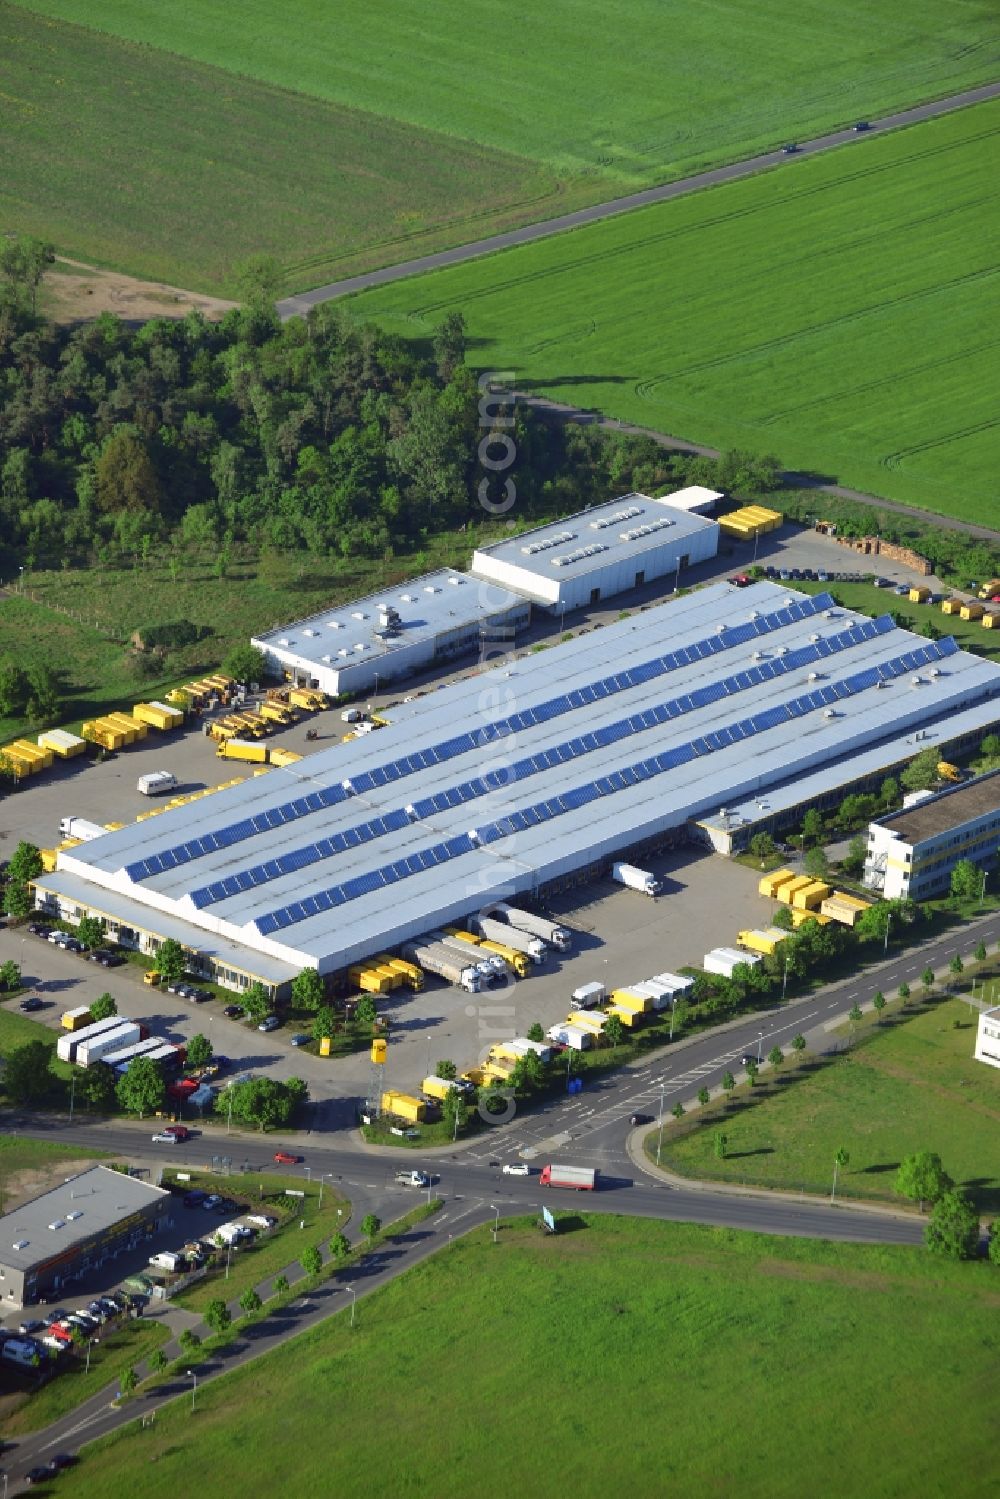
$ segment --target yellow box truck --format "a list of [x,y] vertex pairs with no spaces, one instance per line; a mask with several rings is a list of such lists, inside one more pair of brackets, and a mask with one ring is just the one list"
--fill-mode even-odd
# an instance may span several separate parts
[[637,1014],[648,1013],[653,1007],[653,999],[651,995],[638,995],[629,990],[620,989],[612,991],[610,998],[610,1003],[615,1006],[626,1008]]
[[770,927],[762,929],[748,929],[739,931],[737,938],[738,945],[745,948],[749,951],[758,953],[762,955],[774,955],[781,943],[788,938],[789,933],[777,927]]
[[63,759],[68,759],[86,751],[86,741],[81,737],[64,730],[57,729],[48,731],[38,736],[38,743],[40,747],[51,750],[54,754]]
[[781,902],[790,906],[794,905],[794,897],[797,892],[806,888],[815,883],[812,877],[805,875],[795,876],[780,887],[777,893],[777,899]]
[[814,909],[828,896],[832,893],[832,888],[827,884],[821,881],[814,881],[808,885],[797,890],[793,893],[792,904],[794,909],[809,910]]
[[215,755],[221,758],[252,763],[265,764],[268,759],[268,749],[266,745],[235,737],[227,739],[219,745]]

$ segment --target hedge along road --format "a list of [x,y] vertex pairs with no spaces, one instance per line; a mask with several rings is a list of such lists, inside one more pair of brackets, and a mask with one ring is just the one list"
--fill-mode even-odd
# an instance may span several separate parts
[[[311,308],[354,292],[358,292],[430,271],[459,264],[497,251],[522,245],[627,212],[742,178],[862,138],[866,132],[859,133],[850,127],[798,144],[792,156],[779,149],[721,167],[460,246],[345,279],[287,298],[277,304],[279,315],[284,319],[307,313]],[[883,131],[916,123],[1000,96],[1000,80],[873,120],[868,128]]]

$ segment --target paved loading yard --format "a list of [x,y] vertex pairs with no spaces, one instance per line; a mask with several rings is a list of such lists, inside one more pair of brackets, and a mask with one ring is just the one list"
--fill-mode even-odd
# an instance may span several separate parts
[[[496,1041],[523,1034],[535,1020],[546,1028],[568,1014],[571,990],[594,979],[617,987],[699,960],[711,946],[733,943],[741,927],[767,924],[771,907],[758,895],[755,871],[693,848],[646,862],[664,881],[664,893],[654,900],[604,880],[559,898],[553,913],[574,930],[574,950],[562,958],[553,954],[525,980],[479,994],[469,994],[428,976],[427,988],[417,995],[401,989],[381,1003],[392,1024],[387,1085],[411,1089],[444,1057],[468,1066]],[[61,1012],[106,990],[114,995],[124,1016],[143,1020],[168,1040],[181,1041],[200,1031],[240,1069],[266,1071],[275,1077],[302,1076],[317,1104],[313,1122],[318,1127],[350,1122],[354,1100],[367,1089],[369,1070],[367,1052],[328,1061],[289,1046],[294,1025],[264,1036],[255,1027],[226,1019],[219,1002],[197,1006],[141,985],[141,969],[133,965],[108,971],[15,930],[0,930],[0,960],[12,956],[50,1008],[35,1017],[57,1030]]]

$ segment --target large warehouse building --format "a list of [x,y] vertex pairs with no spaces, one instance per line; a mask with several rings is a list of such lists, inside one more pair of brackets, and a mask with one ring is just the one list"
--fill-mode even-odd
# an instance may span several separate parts
[[235,987],[255,975],[277,990],[303,965],[328,974],[498,898],[537,892],[601,873],[613,856],[705,833],[706,822],[748,799],[798,808],[867,779],[871,754],[881,767],[901,764],[927,745],[943,748],[965,733],[983,733],[1000,718],[1000,669],[958,649],[952,636],[931,642],[896,627],[888,615],[873,621],[837,606],[829,595],[804,596],[767,582],[741,590],[720,583],[398,706],[389,727],[59,854],[57,871],[37,878],[39,900],[73,918],[87,910],[114,918],[115,928],[177,936],[211,972],[220,943],[240,954]]
[[120,1251],[134,1249],[171,1222],[171,1193],[132,1176],[98,1164],[65,1181],[48,1192],[19,1206],[0,1220],[0,1297],[4,1309],[18,1308],[60,1295],[68,1279],[98,1268]]
[[488,585],[452,568],[416,578],[401,589],[389,590],[310,617],[253,638],[252,644],[263,652],[273,675],[287,674],[295,681],[335,696],[368,692],[393,680],[408,677],[438,661],[446,661],[478,649],[483,640],[509,640],[530,621],[530,602],[507,589]]
[[717,556],[720,526],[700,513],[722,496],[698,487],[659,499],[633,493],[477,550],[473,556],[472,575],[517,592],[551,613],[565,613],[581,607],[595,606],[612,596],[664,577],[679,577],[686,568]]

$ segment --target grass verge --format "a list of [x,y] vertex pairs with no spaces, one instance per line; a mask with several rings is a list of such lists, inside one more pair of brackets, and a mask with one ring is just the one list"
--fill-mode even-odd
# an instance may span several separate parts
[[146,1319],[133,1319],[113,1333],[102,1332],[101,1340],[92,1347],[89,1374],[86,1369],[85,1353],[33,1394],[14,1394],[0,1397],[0,1416],[5,1436],[12,1437],[40,1430],[65,1416],[102,1390],[125,1369],[141,1364],[156,1349],[169,1340],[169,1330],[164,1324]]
[[[504,1226],[494,1247],[488,1227],[477,1230],[359,1303],[355,1328],[342,1315],[305,1332],[262,1360],[199,1388],[197,1414],[182,1400],[160,1406],[156,1424],[140,1432],[138,1423],[85,1451],[73,1488],[84,1499],[142,1488],[147,1499],[172,1499],[189,1484],[193,1449],[202,1471],[267,1494],[286,1482],[292,1452],[297,1492],[363,1496],[371,1492],[371,1475],[358,1453],[379,1446],[380,1486],[408,1495],[452,1499],[503,1453],[508,1479],[540,1499],[563,1494],[600,1495],[624,1480],[635,1494],[738,1492],[752,1499],[800,1499],[801,1493],[979,1496],[993,1463],[993,1378],[1000,1347],[995,1315],[996,1273],[991,1266],[943,1263],[916,1249],[838,1245],[636,1220],[560,1212],[562,1232],[546,1238],[524,1220]],[[602,1406],[622,1414],[596,1428],[589,1414],[548,1415],[565,1370],[598,1369]],[[337,1413],[330,1440],[317,1425],[319,1389],[323,1408]],[[672,1419],[643,1420],[635,1405],[639,1391],[647,1411],[676,1410]],[[907,1400],[886,1399],[906,1369]],[[677,1413],[679,1380],[690,1397]]]
[[[849,1051],[827,1059],[808,1059],[798,1066],[786,1062],[777,1076],[765,1072],[755,1088],[739,1088],[728,1106],[717,1103],[665,1128],[660,1162],[669,1169],[692,1177],[818,1193],[831,1191],[834,1156],[842,1146],[850,1155],[849,1165],[839,1172],[837,1195],[907,1204],[892,1192],[895,1172],[904,1156],[924,1148],[938,1152],[950,1174],[986,1215],[1000,1211],[1000,1097],[996,1072],[973,1060],[977,1012],[957,999],[933,998],[896,1011],[881,1025],[868,1024]],[[726,1159],[715,1156],[715,1132],[728,1135]],[[647,1153],[655,1160],[657,1137],[655,1130],[646,1141]]]

